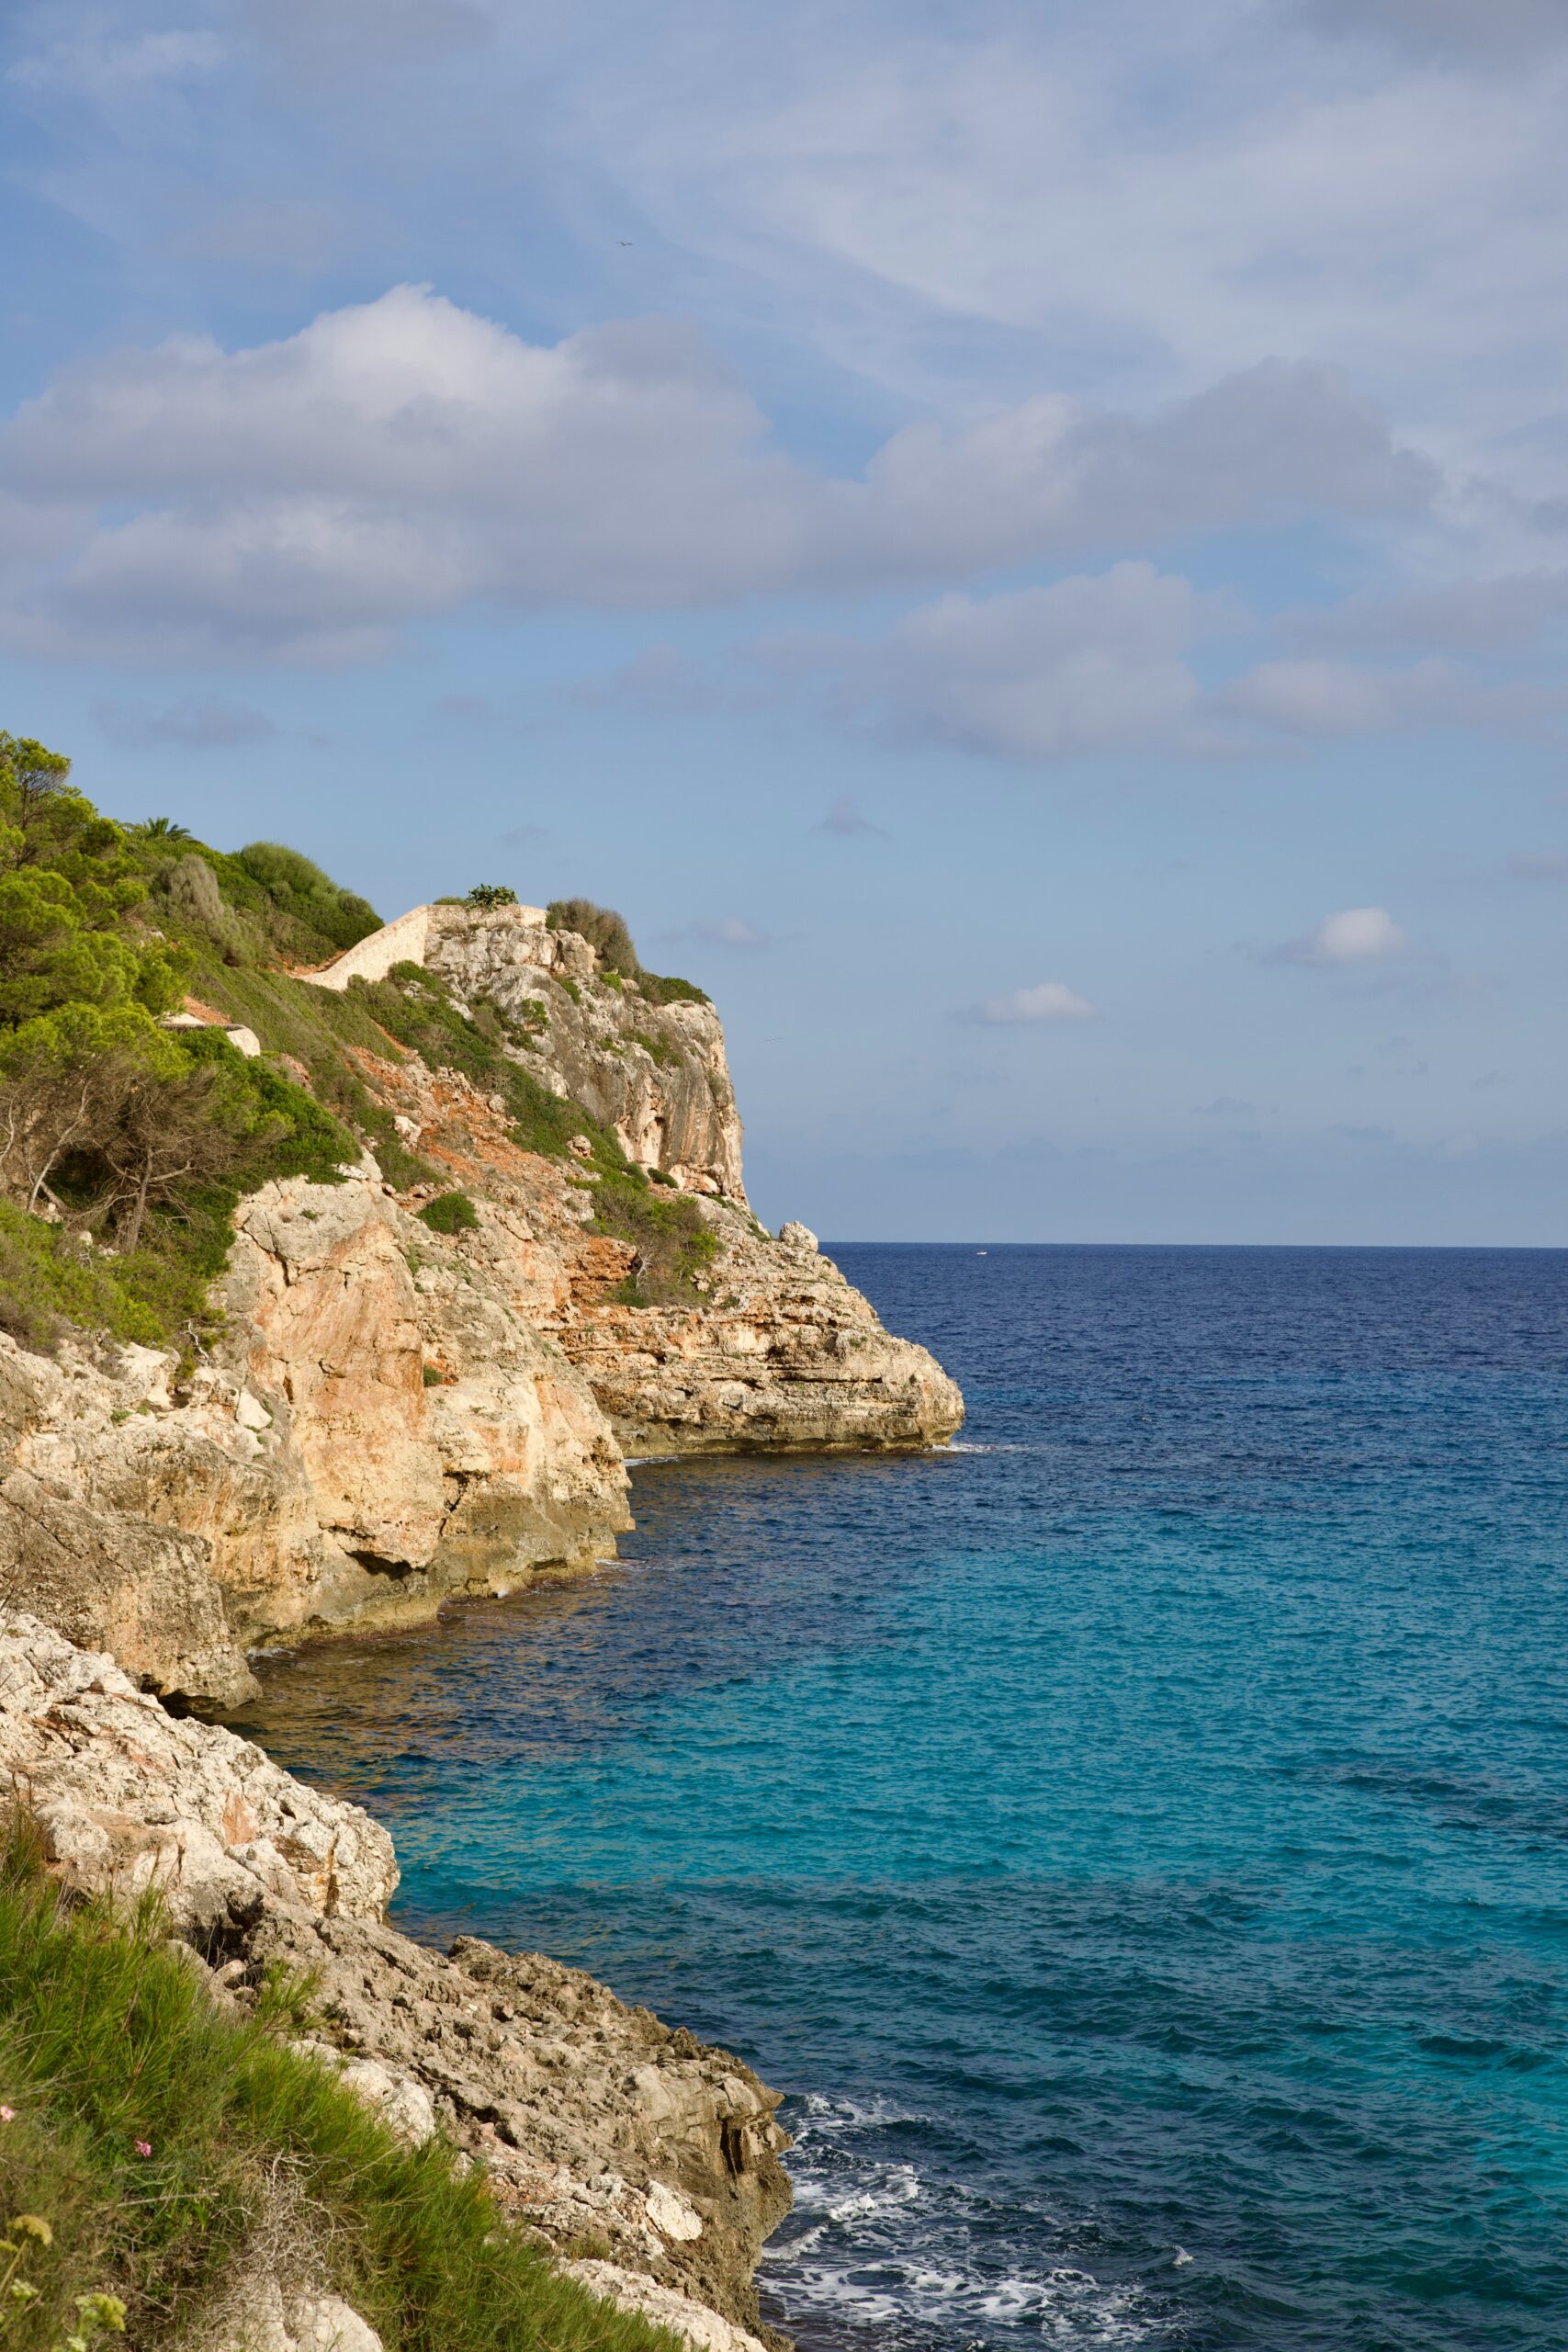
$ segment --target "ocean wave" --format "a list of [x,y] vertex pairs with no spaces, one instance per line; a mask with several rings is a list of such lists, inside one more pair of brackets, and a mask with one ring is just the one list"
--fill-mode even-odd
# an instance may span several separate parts
[[[933,2131],[932,2120],[889,2102],[808,2094],[795,2105],[794,2212],[762,2255],[762,2279],[784,2301],[792,2327],[812,2343],[814,2320],[835,2346],[874,2335],[879,2352],[920,2352],[931,2343],[993,2346],[1023,2337],[1066,2352],[1132,2352],[1155,2341],[1156,2318],[1138,2287],[1102,2281],[1066,2256],[1063,2223],[1043,2211],[1009,2214],[999,2234],[995,2201],[960,2181],[937,2177],[879,2149],[885,2132]],[[1038,2263],[1021,2267],[1016,2257],[1028,2245],[1038,2251]]]

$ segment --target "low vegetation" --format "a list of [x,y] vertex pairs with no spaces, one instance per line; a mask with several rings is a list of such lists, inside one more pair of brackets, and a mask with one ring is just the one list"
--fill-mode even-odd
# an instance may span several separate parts
[[653,975],[643,968],[626,920],[617,912],[582,898],[553,901],[546,911],[549,928],[576,933],[595,947],[602,974],[607,978],[634,983],[648,1001],[658,1006],[678,1001],[711,1002],[705,991],[683,978]]
[[433,1231],[450,1236],[463,1231],[476,1229],[479,1222],[475,1204],[469,1196],[461,1191],[452,1191],[435,1197],[423,1205],[417,1214]]
[[716,1255],[717,1244],[693,1197],[660,1198],[642,1170],[628,1161],[615,1136],[578,1102],[543,1086],[505,1052],[506,1031],[493,1007],[475,1008],[489,1023],[460,1013],[440,977],[405,962],[379,983],[352,982],[347,996],[362,1004],[377,1024],[434,1068],[451,1067],[504,1102],[513,1137],[523,1148],[551,1158],[573,1157],[576,1138],[585,1138],[590,1148],[581,1170],[595,1181],[593,1229],[630,1244],[638,1261],[621,1293],[625,1304],[649,1305],[692,1301],[701,1295],[694,1286]]
[[330,2068],[286,2046],[308,2007],[308,1988],[288,1982],[266,1984],[250,2020],[221,2013],[148,1900],[129,1920],[99,1902],[74,1907],[44,1875],[37,1831],[14,1817],[0,1849],[0,2205],[12,2271],[0,2325],[8,2352],[51,2352],[79,2335],[154,2348],[190,2340],[249,2258],[315,2292],[335,2292],[362,2312],[393,2352],[676,2352],[673,2338],[592,2298],[523,2242],[491,2197],[481,2171],[466,2168],[440,2138],[411,2149],[338,2084]]
[[[390,1181],[403,1188],[435,1178],[366,1083],[362,1056],[418,1052],[431,1068],[453,1067],[503,1099],[514,1138],[526,1148],[559,1159],[588,1137],[598,1229],[628,1241],[638,1259],[626,1295],[637,1304],[691,1297],[715,1247],[694,1202],[657,1197],[606,1129],[519,1068],[514,1050],[536,1041],[547,1012],[536,1000],[515,1026],[485,1003],[461,1012],[440,984],[416,966],[337,993],[292,977],[322,965],[378,926],[377,910],[290,847],[259,841],[234,854],[214,851],[167,818],[125,827],[103,817],[72,784],[69,761],[36,741],[0,733],[0,1327],[30,1347],[50,1347],[72,1325],[151,1344],[200,1345],[209,1285],[227,1255],[233,1208],[244,1191],[293,1173],[333,1183],[368,1144]],[[605,978],[654,1003],[702,997],[690,984],[646,974],[622,917],[582,899],[552,906],[549,919],[593,940]],[[489,908],[515,902],[504,885],[478,885],[465,903]],[[221,1023],[251,1029],[265,1051],[248,1059],[225,1036]],[[650,1028],[635,1034],[659,1062],[672,1060],[675,1049]],[[207,1025],[167,1026],[188,995]],[[563,977],[561,992],[581,1005],[581,989]]]

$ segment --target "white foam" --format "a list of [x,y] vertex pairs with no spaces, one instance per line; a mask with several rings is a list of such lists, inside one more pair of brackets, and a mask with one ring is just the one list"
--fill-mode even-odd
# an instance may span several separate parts
[[1030,2212],[1027,2224],[1040,2267],[996,2275],[983,2251],[994,2239],[995,2214],[987,2199],[957,2182],[934,2182],[908,2163],[866,2154],[863,2135],[895,2124],[919,2128],[928,2120],[882,2103],[809,2094],[795,2109],[796,2147],[789,2164],[795,2192],[795,2233],[763,2249],[762,2261],[788,2312],[835,2314],[857,2328],[884,2330],[901,2342],[911,2326],[931,2331],[939,2340],[980,2347],[1026,2336],[1057,2352],[1134,2352],[1155,2340],[1157,2322],[1137,2286],[1107,2283],[1058,2256],[1066,2223],[1042,2210]]

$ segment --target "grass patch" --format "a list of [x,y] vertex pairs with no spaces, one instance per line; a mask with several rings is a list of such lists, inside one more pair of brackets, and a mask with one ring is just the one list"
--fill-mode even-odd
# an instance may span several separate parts
[[41,1873],[36,1832],[16,1820],[0,1854],[0,2093],[11,2120],[0,2122],[0,2212],[38,2217],[48,2234],[25,2233],[25,2275],[38,2293],[5,2313],[7,2352],[45,2352],[76,2329],[77,2297],[108,2290],[124,2301],[130,2346],[172,2345],[220,2294],[267,2207],[268,2183],[285,2179],[322,2286],[344,2296],[398,2352],[676,2352],[673,2338],[559,2278],[506,2222],[478,2170],[463,2170],[440,2139],[411,2150],[318,2064],[288,2049],[266,2026],[220,2013],[191,1966],[166,1943],[156,1905],[145,1904],[129,1924],[98,1904],[73,1910]]
[[672,976],[656,976],[645,971],[640,974],[638,984],[646,1000],[654,1006],[687,1001],[711,1006],[712,1000],[701,988],[682,978]]

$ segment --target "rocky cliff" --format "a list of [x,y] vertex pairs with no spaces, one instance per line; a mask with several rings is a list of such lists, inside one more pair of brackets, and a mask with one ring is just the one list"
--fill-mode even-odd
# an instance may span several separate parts
[[[309,980],[350,991],[366,1044],[342,1048],[354,1080],[416,1159],[400,1191],[368,1154],[332,1183],[288,1177],[243,1198],[214,1303],[221,1316],[192,1355],[72,1342],[46,1357],[0,1336],[0,1591],[83,1642],[109,1648],[146,1686],[175,1701],[232,1705],[249,1686],[246,1650],[343,1628],[417,1623],[454,1597],[496,1592],[605,1556],[628,1523],[624,1453],[734,1448],[922,1446],[948,1437],[963,1417],[960,1394],[925,1350],[893,1337],[798,1224],[773,1239],[755,1221],[741,1189],[740,1131],[718,1017],[695,992],[603,968],[592,944],[530,909],[417,909]],[[435,990],[453,1050],[472,1039],[501,1070],[526,1069],[534,1100],[560,1104],[549,1150],[518,1125],[517,1102],[405,1044],[386,1025]],[[463,1217],[442,1231],[418,1213],[457,1188]]]
[[449,983],[463,1002],[491,1004],[502,1018],[519,1060],[555,1092],[580,1102],[617,1137],[633,1164],[666,1173],[683,1191],[723,1196],[745,1206],[740,1126],[721,1024],[711,1004],[694,995],[662,1003],[602,964],[592,945],[575,933],[547,928],[536,910],[509,907],[488,911],[433,907],[423,965]]
[[107,1647],[151,1688],[170,1698],[232,1705],[252,1687],[244,1650],[342,1626],[416,1623],[455,1595],[508,1590],[541,1567],[585,1566],[628,1524],[623,1457],[583,1377],[478,1265],[401,1208],[374,1174],[328,1186],[290,1179],[244,1201],[223,1290],[228,1317],[211,1353],[192,1367],[149,1348],[33,1354],[0,1334],[0,1590],[81,1641]]
[[0,1768],[40,1823],[51,1868],[76,1890],[129,1897],[155,1887],[217,2003],[245,2007],[281,1965],[310,1979],[315,2014],[306,2046],[411,2141],[441,2132],[485,2166],[500,2204],[593,2291],[648,2313],[706,2352],[761,2352],[752,2273],[762,2241],[789,2206],[774,2095],[739,2061],[619,2002],[592,1978],[534,1954],[510,1955],[464,1938],[445,1956],[415,1945],[381,1924],[398,1874],[389,1838],[358,1808],[309,1790],[224,1729],[171,1718],[105,1655],[81,1650],[28,1615],[0,1613]]

